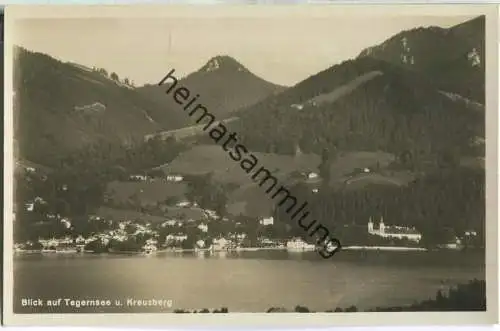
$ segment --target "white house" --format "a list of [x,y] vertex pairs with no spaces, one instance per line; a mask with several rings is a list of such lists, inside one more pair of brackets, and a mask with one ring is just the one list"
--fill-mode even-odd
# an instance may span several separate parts
[[214,250],[226,250],[230,244],[230,241],[222,237],[222,238],[213,239],[213,243],[212,246]]
[[148,180],[148,176],[144,175],[130,175],[129,178],[131,180],[144,181]]
[[237,235],[236,233],[236,238],[240,240],[242,240],[246,238],[247,236],[247,234],[245,233],[238,233]]
[[123,221],[118,224],[120,225],[118,225],[120,230],[125,230],[126,226],[132,222],[129,221]]
[[34,203],[45,204],[47,203],[44,199],[38,196],[36,198],[35,196]]
[[197,228],[201,230],[203,232],[208,232],[208,225],[204,223],[202,223],[198,225]]
[[177,234],[171,234],[167,235],[165,240],[168,242],[181,242],[187,239],[187,235],[185,234],[179,233]]
[[81,235],[80,235],[75,239],[75,243],[78,245],[85,244],[85,238]]
[[314,172],[310,172],[308,175],[308,179],[314,179],[318,178],[318,174]]
[[287,250],[298,251],[314,250],[317,247],[313,244],[309,244],[303,240],[299,238],[294,238],[288,241],[287,240],[286,246]]
[[274,223],[274,219],[271,215],[271,217],[264,218],[259,221],[260,224],[265,226],[269,225],[273,225]]
[[122,242],[127,240],[128,238],[128,236],[124,234],[117,234],[113,235],[112,239]]
[[302,110],[304,106],[301,104],[292,104],[291,107],[292,108],[300,110]]
[[201,240],[196,241],[196,246],[199,248],[204,248],[205,246],[205,241],[200,239]]
[[162,223],[161,226],[163,227],[170,226],[174,226],[176,225],[178,221],[176,220],[171,219],[173,220],[168,220]]
[[59,221],[64,225],[66,229],[69,229],[71,226],[71,222],[68,220],[64,218]]
[[266,237],[259,237],[258,240],[261,245],[265,247],[274,247],[285,248],[284,244],[279,240],[275,239],[271,239]]
[[246,238],[247,236],[247,234],[242,232],[243,233],[229,232],[227,235],[227,237],[233,240],[242,240]]
[[408,239],[417,242],[421,240],[422,235],[415,228],[411,228],[399,226],[386,226],[383,221],[383,216],[379,223],[379,230],[374,229],[374,224],[370,216],[368,224],[368,233],[374,235],[386,238]]
[[39,243],[45,248],[52,247],[57,247],[60,245],[68,244],[72,244],[73,243],[73,239],[71,237],[67,236],[63,238],[57,238],[59,239],[54,238],[48,239],[39,239]]
[[26,203],[25,206],[26,210],[31,212],[32,211],[34,210],[34,203],[32,202],[28,203]]
[[32,167],[27,166],[26,168],[25,166],[25,170],[30,173],[32,173],[36,172],[36,169]]
[[178,207],[186,207],[190,205],[190,202],[186,200],[184,200],[179,202],[175,205]]
[[158,240],[155,238],[151,238],[146,240],[146,244],[152,245],[156,245],[158,244]]
[[215,211],[207,209],[205,209],[204,212],[207,216],[211,218],[215,218],[217,217],[217,213]]
[[167,175],[166,180],[172,182],[178,182],[183,181],[183,176],[177,175]]
[[142,249],[147,252],[153,252],[157,251],[157,246],[155,244],[147,243],[147,242],[143,245]]
[[473,230],[468,230],[470,231],[465,231],[465,236],[470,236],[468,237],[473,236],[477,236],[477,232]]
[[57,247],[59,245],[59,241],[54,238],[50,239],[39,239],[39,243],[43,246],[43,248],[53,247]]

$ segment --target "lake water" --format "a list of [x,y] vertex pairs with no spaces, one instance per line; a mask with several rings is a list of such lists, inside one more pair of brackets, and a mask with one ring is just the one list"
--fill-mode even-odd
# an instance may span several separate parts
[[[315,311],[321,311],[354,305],[363,310],[380,306],[406,305],[435,296],[436,291],[475,279],[485,280],[484,254],[473,252],[440,251],[436,252],[354,252],[344,251],[327,260],[322,259],[317,253],[289,253],[285,251],[222,253],[210,255],[191,253],[161,253],[149,256],[54,254],[15,255],[14,260],[14,313],[69,312],[171,312],[175,309],[195,309],[227,307],[230,312],[264,312],[271,307],[284,307],[292,309],[297,305],[306,306]],[[64,299],[99,299],[112,301],[111,306],[102,308],[90,307],[71,308],[64,303]],[[126,299],[144,299],[171,300],[172,307],[139,307],[127,306]],[[22,307],[22,299],[43,299],[43,307]],[[46,306],[46,300],[63,298],[61,305],[54,307]],[[114,300],[120,300],[121,305],[116,305]]]

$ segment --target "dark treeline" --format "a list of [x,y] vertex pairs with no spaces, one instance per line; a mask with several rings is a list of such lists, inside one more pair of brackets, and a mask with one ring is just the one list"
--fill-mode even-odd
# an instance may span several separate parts
[[436,294],[435,298],[412,304],[413,305],[402,307],[390,307],[380,308],[378,307],[370,311],[386,312],[395,311],[485,311],[487,307],[486,304],[486,281],[473,280],[465,284],[461,284],[454,288],[451,288],[447,294],[440,290]]
[[145,141],[136,141],[128,144],[116,143],[104,140],[89,144],[84,147],[71,152],[35,159],[28,159],[31,161],[49,167],[54,168],[57,172],[81,174],[89,171],[106,175],[109,173],[116,176],[123,172],[128,174],[141,171],[145,171],[151,168],[171,161],[182,151],[186,149],[186,145],[171,137],[165,140],[158,137]]
[[230,185],[224,185],[215,181],[213,178],[213,173],[210,173],[198,176],[194,175],[185,177],[188,184],[188,190],[186,193],[186,198],[190,201],[196,201],[200,207],[216,211],[218,215],[225,216],[226,212],[226,206],[228,199],[226,192],[231,188]]
[[[474,279],[465,284],[460,284],[454,288],[452,288],[446,293],[440,290],[436,294],[435,298],[417,302],[407,306],[383,307],[377,307],[373,309],[364,310],[368,312],[393,312],[400,311],[414,312],[419,311],[423,312],[428,311],[486,311],[486,282]],[[292,311],[282,307],[272,307],[267,310],[267,313],[285,312],[308,313],[313,313],[315,312],[304,306],[297,305]],[[338,307],[334,309],[325,311],[326,312],[356,312],[361,311],[355,306],[351,306],[346,308],[342,308]],[[192,310],[176,309],[173,313],[211,313],[207,308],[199,310]],[[224,307],[212,311],[212,313],[228,313],[228,309]]]
[[[101,206],[104,199],[107,183],[113,180],[126,180],[130,174],[141,172],[147,173],[150,167],[169,162],[175,158],[185,147],[173,139],[165,141],[154,139],[147,142],[128,147],[118,144],[110,144],[92,145],[69,155],[62,156],[48,164],[52,167],[46,171],[32,173],[21,171],[15,173],[16,230],[16,239],[30,238],[46,232],[55,236],[62,234],[66,231],[58,219],[54,218],[53,226],[49,226],[51,222],[48,215],[59,215],[59,218],[69,217],[73,220],[73,224],[78,224],[80,219],[87,223],[88,216]],[[34,203],[33,211],[28,211],[24,204],[30,202]],[[37,196],[44,200],[36,201]],[[41,221],[46,224],[40,226]]]
[[[330,232],[340,239],[343,245],[365,243],[369,242],[366,226],[370,216],[376,224],[382,216],[386,224],[414,227],[422,233],[422,244],[430,246],[452,242],[455,236],[463,236],[465,231],[474,230],[479,234],[471,245],[483,247],[485,238],[485,184],[484,171],[465,168],[459,168],[436,171],[420,178],[406,186],[401,187],[380,185],[371,185],[362,190],[347,190],[329,187],[324,187],[314,195],[306,185],[300,184],[293,187],[292,191],[299,201],[307,201],[312,217],[328,227]],[[276,218],[292,226],[297,235],[304,235],[304,229],[298,226],[282,208],[276,208]]]
[[[125,87],[117,83],[118,75],[112,74],[114,80],[106,78],[106,71],[86,70],[74,64],[62,62],[42,53],[34,53],[20,47],[15,47],[14,57],[16,62],[13,78],[15,93],[13,100],[13,114],[15,143],[20,157],[39,164],[52,165],[64,155],[77,149],[91,149],[92,145],[99,146],[106,150],[106,145],[137,144],[142,143],[144,135],[167,129],[175,122],[174,116],[185,118],[184,114],[171,112],[142,95],[138,90]],[[79,107],[99,103],[106,109],[88,112],[77,111],[74,107]]]
[[[484,155],[483,148],[471,146],[471,139],[477,136],[484,137],[484,112],[471,110],[465,104],[453,102],[415,74],[369,58],[363,58],[333,67],[337,71],[320,73],[276,97],[265,100],[249,111],[241,114],[241,120],[230,124],[249,149],[257,151],[294,154],[298,145],[302,151],[320,154],[324,148],[343,150],[387,151],[395,154],[410,153],[415,164],[429,160],[435,160],[437,156],[444,154],[475,155]],[[384,74],[374,78],[333,102],[320,103],[312,105],[305,102],[320,94],[329,92],[371,70],[383,70]],[[294,104],[303,104],[304,108],[299,110],[290,106]]]

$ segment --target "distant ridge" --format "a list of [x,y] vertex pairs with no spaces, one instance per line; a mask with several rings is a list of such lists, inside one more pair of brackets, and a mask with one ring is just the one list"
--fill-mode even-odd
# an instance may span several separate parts
[[63,62],[41,53],[32,52],[17,46],[14,53],[16,64],[14,68],[14,133],[22,158],[37,162],[42,158],[50,158],[51,154],[58,155],[92,144],[103,142],[112,142],[128,144],[136,140],[142,141],[142,135],[162,130],[161,123],[171,113],[153,103],[134,90],[124,87],[122,83],[101,72],[76,64]]
[[[225,55],[220,55],[211,58],[198,70],[183,77],[174,73],[175,77],[180,80],[179,85],[185,86],[191,91],[200,95],[199,101],[205,105],[215,115],[220,119],[231,117],[234,112],[244,107],[247,107],[270,96],[283,91],[285,87],[273,84],[253,74],[244,66],[232,57]],[[174,109],[179,106],[173,102],[171,98],[166,97],[164,93],[166,86],[149,85],[139,88],[143,95],[168,109]],[[187,126],[193,125],[185,115],[181,114],[184,118],[180,125],[171,129],[176,129]],[[168,85],[171,82],[164,82]]]
[[401,32],[378,45],[363,50],[358,57],[371,57],[389,62],[396,65],[405,67],[411,70],[417,71],[428,77],[444,90],[457,93],[467,98],[480,102],[484,104],[485,94],[485,16],[481,16],[447,29],[437,27],[417,28]]
[[[449,29],[433,28],[419,28],[399,33],[382,44],[365,50],[356,58],[331,67],[316,74],[277,95],[273,96],[239,112],[240,121],[231,123],[232,129],[238,132],[249,149],[261,152],[285,154],[294,154],[299,148],[302,152],[321,154],[324,149],[350,151],[355,150],[388,152],[397,155],[408,153],[422,162],[434,163],[441,158],[453,159],[459,156],[484,157],[484,145],[474,143],[484,138],[484,107],[481,102],[485,87],[483,53],[484,34],[477,30],[482,27],[484,18],[478,18]],[[477,56],[471,51],[475,48]]]

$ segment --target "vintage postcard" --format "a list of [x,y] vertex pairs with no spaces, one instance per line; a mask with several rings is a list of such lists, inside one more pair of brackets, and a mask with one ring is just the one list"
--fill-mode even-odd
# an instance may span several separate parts
[[493,324],[498,321],[497,204],[498,41],[496,5],[349,5],[219,5],[205,6],[7,6],[5,10],[5,103],[4,318],[7,325],[129,325],[150,324],[175,326],[218,325],[311,326],[421,324]]

